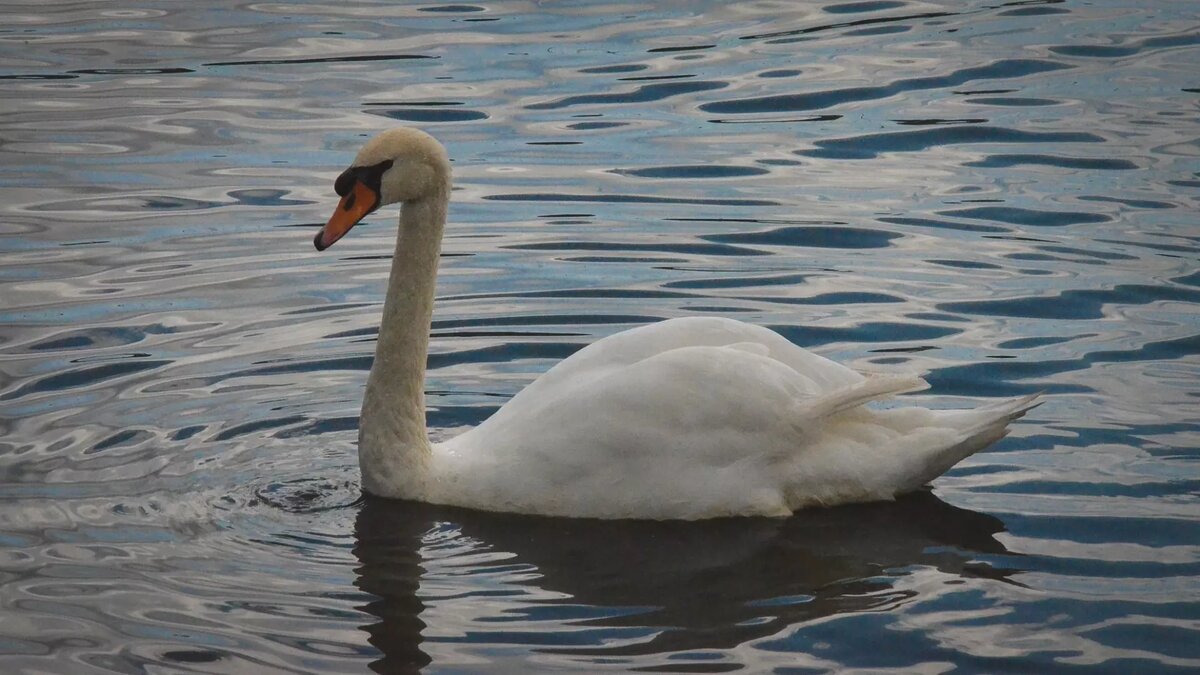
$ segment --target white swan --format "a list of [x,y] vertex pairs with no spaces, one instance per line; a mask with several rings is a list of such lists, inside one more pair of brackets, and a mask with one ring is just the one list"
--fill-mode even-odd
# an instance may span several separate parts
[[739,515],[785,516],[802,507],[889,499],[922,486],[967,456],[1006,435],[1008,423],[1035,405],[1033,396],[999,402],[974,410],[868,409],[865,402],[927,387],[919,376],[864,375],[794,345],[769,329],[722,318],[679,318],[628,330],[595,342],[550,369],[479,426],[445,442],[432,445],[427,437],[423,387],[438,262],[451,186],[451,170],[444,148],[431,135],[401,127],[372,138],[334,185],[342,201],[313,242],[322,251],[380,205],[402,202],[399,228],[373,367],[368,378],[360,422],[359,456],[363,490],[376,495],[489,510],[573,517],[691,519]]

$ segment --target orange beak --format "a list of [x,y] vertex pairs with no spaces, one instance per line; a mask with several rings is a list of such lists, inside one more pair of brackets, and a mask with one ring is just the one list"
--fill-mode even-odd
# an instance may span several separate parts
[[352,189],[341,200],[334,213],[326,224],[317,234],[314,239],[314,245],[318,251],[322,251],[332,245],[348,232],[351,228],[378,206],[380,199],[379,194],[359,181],[356,181]]

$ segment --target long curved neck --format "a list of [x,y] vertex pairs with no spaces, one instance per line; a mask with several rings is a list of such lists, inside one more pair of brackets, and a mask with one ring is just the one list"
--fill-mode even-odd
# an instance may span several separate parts
[[431,452],[425,422],[424,379],[438,265],[449,194],[448,184],[445,190],[403,205],[374,361],[367,383],[360,422],[359,455],[363,489],[372,494],[389,497],[419,499],[424,496]]

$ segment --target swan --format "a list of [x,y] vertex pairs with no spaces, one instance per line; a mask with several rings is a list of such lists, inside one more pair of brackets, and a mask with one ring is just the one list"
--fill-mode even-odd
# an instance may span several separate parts
[[864,374],[807,351],[767,328],[716,316],[676,318],[626,330],[594,342],[547,371],[478,426],[436,445],[427,436],[423,387],[439,257],[451,189],[451,169],[445,148],[430,135],[413,128],[394,128],[371,138],[333,185],[341,201],[313,241],[319,252],[334,244],[358,222],[383,205],[401,203],[399,225],[373,365],[364,390],[358,445],[362,489],[372,495],[485,510],[568,517],[662,519],[697,519],[728,516],[788,516],[800,508],[892,499],[920,488],[969,455],[1006,435],[1008,424],[1036,405],[1036,395],[1001,401],[970,410],[934,410],[912,407],[875,410],[863,404],[928,387],[920,376]]

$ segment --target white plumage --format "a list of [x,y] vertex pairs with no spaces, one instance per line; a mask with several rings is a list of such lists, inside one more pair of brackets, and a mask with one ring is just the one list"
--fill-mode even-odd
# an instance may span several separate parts
[[[479,426],[440,444],[429,444],[424,423],[423,381],[438,256],[451,184],[445,150],[426,133],[398,128],[369,141],[348,171],[376,190],[346,197],[316,240],[319,249],[332,244],[365,214],[382,203],[404,202],[376,355],[364,400],[359,449],[364,490],[379,495],[491,510],[574,517],[688,519],[738,515],[785,516],[802,507],[889,499],[921,487],[967,456],[1007,434],[1007,424],[1037,404],[1033,396],[999,402],[973,410],[937,411],[914,407],[873,410],[864,403],[927,387],[919,376],[865,375],[800,348],[769,329],[719,317],[678,318],[628,330],[599,340],[553,367]],[[387,161],[376,178],[363,171]],[[359,202],[372,195],[376,204],[366,211]]]

